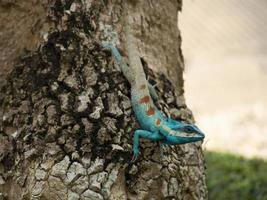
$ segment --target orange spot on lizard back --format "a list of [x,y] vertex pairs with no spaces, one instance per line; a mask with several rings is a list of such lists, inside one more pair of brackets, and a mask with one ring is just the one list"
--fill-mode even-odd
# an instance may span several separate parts
[[155,114],[155,109],[153,107],[149,107],[149,108],[146,112],[147,115],[150,116]]
[[148,103],[150,101],[150,97],[149,96],[145,96],[139,100],[139,103],[143,104],[144,103]]
[[146,87],[145,83],[144,85],[143,83],[140,87],[141,90],[145,89]]
[[161,121],[160,119],[156,119],[156,125],[160,125]]

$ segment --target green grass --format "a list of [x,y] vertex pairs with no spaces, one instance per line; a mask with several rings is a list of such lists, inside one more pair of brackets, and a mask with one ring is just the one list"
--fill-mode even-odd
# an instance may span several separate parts
[[212,152],[206,152],[205,156],[207,163],[207,182],[209,193],[209,200],[267,200],[267,162],[259,159],[245,159],[241,157],[229,154]]

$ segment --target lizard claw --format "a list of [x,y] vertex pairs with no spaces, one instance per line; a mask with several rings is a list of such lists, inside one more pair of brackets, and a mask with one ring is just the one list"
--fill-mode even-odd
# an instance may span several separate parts
[[135,152],[130,162],[135,162],[137,160],[138,156],[138,154],[135,154]]
[[136,156],[134,155],[131,160],[130,162],[132,163],[136,161],[138,156]]

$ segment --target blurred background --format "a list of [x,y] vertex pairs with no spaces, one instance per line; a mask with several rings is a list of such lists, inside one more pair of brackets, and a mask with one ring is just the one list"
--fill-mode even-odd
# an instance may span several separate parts
[[198,125],[207,134],[203,146],[206,151],[206,157],[208,169],[208,185],[211,199],[267,199],[267,166],[266,162],[267,156],[267,41],[267,0],[183,0],[183,9],[179,16],[179,25],[182,36],[182,49],[185,61],[185,95],[187,104],[192,110]]

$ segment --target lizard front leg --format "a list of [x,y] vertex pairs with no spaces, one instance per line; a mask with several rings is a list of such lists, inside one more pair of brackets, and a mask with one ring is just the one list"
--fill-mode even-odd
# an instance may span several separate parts
[[137,130],[134,132],[133,149],[133,153],[134,153],[132,161],[135,161],[138,156],[139,152],[139,141],[140,137],[148,139],[152,141],[160,141],[164,139],[164,136],[159,133],[159,131],[155,132],[152,132],[144,130]]

